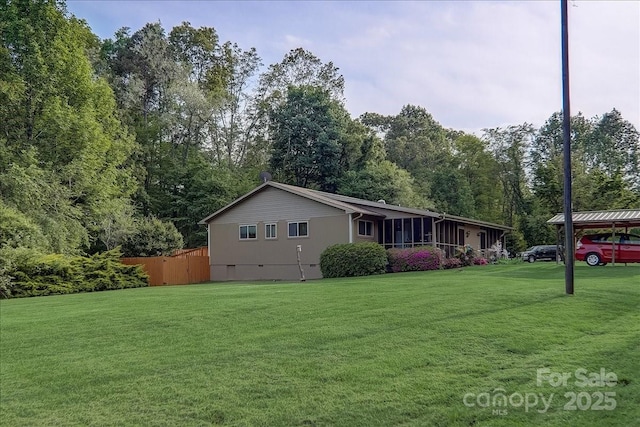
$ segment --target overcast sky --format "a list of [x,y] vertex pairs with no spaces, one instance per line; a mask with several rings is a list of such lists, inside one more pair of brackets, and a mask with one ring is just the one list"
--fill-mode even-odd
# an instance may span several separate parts
[[[184,20],[196,27],[215,27],[221,42],[232,41],[244,49],[255,47],[265,66],[279,62],[289,50],[299,47],[309,50],[324,62],[333,61],[345,78],[346,106],[354,118],[367,111],[395,116],[406,103],[424,107],[445,127],[474,132],[481,129],[529,122],[539,127],[553,112],[562,109],[561,74],[560,1],[419,1],[415,2],[359,1],[99,1],[67,0],[68,11],[85,20],[100,38],[111,38],[120,27],[130,27],[133,33],[149,22],[160,22],[167,32]],[[618,109],[626,119],[640,130],[640,1],[569,1],[571,111],[590,117]]]

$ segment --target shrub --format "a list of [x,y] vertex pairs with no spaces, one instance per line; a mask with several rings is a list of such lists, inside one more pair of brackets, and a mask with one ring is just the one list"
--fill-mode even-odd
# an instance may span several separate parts
[[8,274],[8,270],[5,266],[0,266],[0,299],[5,299],[11,297],[11,280],[14,278]]
[[46,240],[41,230],[31,219],[21,212],[17,210],[4,205],[0,198],[0,247],[40,247],[46,245]]
[[437,270],[441,268],[444,256],[442,250],[435,248],[426,246],[422,247],[403,249],[391,249],[387,250],[387,254],[390,267],[392,272],[417,271]]
[[329,247],[323,251],[320,257],[320,266],[323,277],[327,278],[336,277],[367,276],[365,275],[381,274],[386,272],[387,257],[384,248],[377,243],[369,242],[362,243],[337,244]]
[[443,260],[443,268],[445,269],[449,269],[458,268],[462,267],[462,263],[459,258],[447,258]]
[[122,250],[125,257],[140,257],[169,255],[176,249],[181,249],[183,246],[183,238],[172,222],[165,222],[153,217],[147,217],[137,221],[135,232],[128,236],[122,246]]
[[467,244],[467,245],[461,247],[457,249],[456,257],[461,261],[462,266],[469,266],[474,265],[474,260],[476,256],[475,251],[471,245]]
[[488,263],[487,259],[483,257],[477,257],[473,259],[473,264],[476,265],[487,265]]
[[148,275],[142,270],[141,266],[130,266],[122,264],[119,259],[121,254],[118,249],[94,255],[90,257],[73,256],[58,254],[41,254],[37,250],[21,248],[15,249],[5,248],[0,252],[0,257],[3,261],[0,267],[0,292],[3,297],[21,297],[71,293],[148,286]]

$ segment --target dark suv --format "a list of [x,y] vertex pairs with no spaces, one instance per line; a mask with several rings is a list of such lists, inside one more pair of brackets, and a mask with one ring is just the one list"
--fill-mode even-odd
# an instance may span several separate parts
[[537,260],[556,260],[557,256],[557,245],[537,245],[529,248],[521,254],[523,261],[527,261],[531,263],[535,262]]

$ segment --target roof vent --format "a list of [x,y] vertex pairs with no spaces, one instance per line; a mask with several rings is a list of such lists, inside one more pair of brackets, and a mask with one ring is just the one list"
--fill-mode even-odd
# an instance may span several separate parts
[[259,177],[261,183],[265,183],[271,180],[272,179],[272,175],[268,172],[266,171],[262,171],[264,172],[260,172]]
[[383,199],[381,199],[377,201],[377,203],[386,204],[385,200]]

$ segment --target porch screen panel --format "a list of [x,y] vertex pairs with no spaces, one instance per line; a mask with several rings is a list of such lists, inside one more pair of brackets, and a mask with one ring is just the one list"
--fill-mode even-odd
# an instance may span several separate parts
[[400,248],[402,247],[403,238],[402,231],[402,220],[400,219],[394,219],[394,246]]
[[422,218],[414,218],[413,221],[413,239],[414,244],[423,244],[422,222]]
[[412,220],[411,218],[406,218],[404,219],[403,220],[403,237],[404,247],[412,247],[413,245]]
[[386,219],[384,222],[383,234],[384,234],[383,238],[385,248],[388,249],[393,247],[393,220]]
[[423,242],[426,243],[431,243],[433,242],[432,229],[432,219],[430,218],[423,218]]

